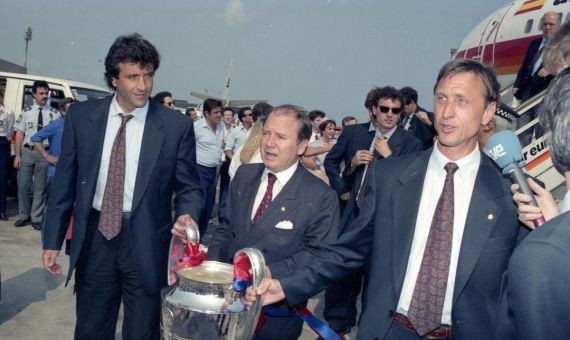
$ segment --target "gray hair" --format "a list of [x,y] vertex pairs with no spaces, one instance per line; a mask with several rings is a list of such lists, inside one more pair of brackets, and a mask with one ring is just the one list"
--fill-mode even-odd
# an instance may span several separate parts
[[551,83],[547,93],[541,105],[540,122],[547,130],[550,130],[551,134],[549,139],[552,161],[555,167],[561,174],[570,171],[570,132],[570,101],[570,69],[567,68],[556,77]]
[[481,80],[485,94],[485,104],[487,105],[492,102],[496,102],[498,107],[500,104],[500,85],[496,78],[495,73],[493,69],[478,62],[470,59],[463,59],[455,59],[447,63],[440,69],[434,89],[434,95],[441,80],[447,77],[456,75],[462,73],[471,73]]
[[555,34],[551,38],[545,50],[543,58],[543,64],[546,70],[551,74],[556,74],[570,65],[570,22],[567,22],[561,26]]
[[293,113],[298,123],[299,123],[297,137],[297,142],[299,143],[305,140],[309,140],[311,136],[312,132],[311,123],[307,113],[303,108],[294,105],[288,104],[277,106],[272,109],[267,118],[268,118],[272,115],[278,115],[282,114],[287,115]]

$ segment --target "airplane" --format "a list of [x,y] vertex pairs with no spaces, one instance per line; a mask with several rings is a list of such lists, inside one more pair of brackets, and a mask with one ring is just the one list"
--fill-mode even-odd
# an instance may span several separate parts
[[226,83],[223,94],[221,98],[219,97],[213,96],[207,93],[207,89],[205,93],[195,92],[191,92],[190,94],[195,97],[203,100],[203,101],[209,98],[220,100],[223,103],[224,107],[236,107],[252,105],[262,102],[266,103],[268,100],[260,100],[256,99],[246,100],[230,100],[229,97],[230,80],[233,63],[233,59],[230,59],[227,78]]
[[549,11],[561,13],[563,23],[570,20],[570,0],[515,0],[498,9],[477,25],[462,41],[458,48],[454,49],[452,58],[466,58],[478,60],[485,64],[493,66],[501,84],[514,79],[522,63],[529,45],[531,41],[542,36],[542,16]]
[[[457,49],[452,49],[452,58],[467,58],[477,60],[494,68],[500,82],[504,85],[513,82],[523,61],[530,42],[542,36],[542,17],[547,12],[556,12],[561,14],[561,24],[570,21],[570,0],[515,0],[496,10],[476,26],[463,40]],[[540,179],[556,198],[561,198],[566,191],[564,178],[557,172],[552,163],[548,146],[544,136],[539,136],[527,145],[523,145],[523,152],[525,163],[525,171],[536,178]],[[537,118],[529,123],[517,129],[517,135],[538,123]],[[510,89],[508,84],[500,91],[508,97],[511,91],[504,91]],[[518,112],[521,113],[529,107],[526,103],[515,108],[517,111],[524,106],[528,107]],[[506,102],[505,97],[501,100]]]

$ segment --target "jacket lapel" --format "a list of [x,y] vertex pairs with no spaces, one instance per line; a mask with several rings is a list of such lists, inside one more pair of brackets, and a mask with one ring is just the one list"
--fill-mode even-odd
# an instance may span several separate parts
[[106,129],[111,101],[113,97],[112,95],[100,102],[102,103],[94,110],[89,113],[88,125],[85,130],[90,132],[85,136],[89,138],[89,142],[85,143],[86,155],[92,155],[90,165],[82,167],[86,170],[85,176],[80,179],[80,183],[91,183],[87,190],[83,190],[83,201],[87,205],[82,208],[86,211],[90,210],[96,188],[97,179],[102,157],[102,153],[105,137]]
[[392,256],[394,285],[396,291],[400,291],[402,286],[406,270],[411,247],[414,235],[415,227],[427,166],[431,155],[431,151],[425,151],[409,165],[397,179],[400,185],[399,190],[395,190],[391,201],[391,207],[393,219],[392,224],[393,231],[392,232]]
[[453,303],[455,303],[459,295],[465,286],[469,278],[475,267],[493,228],[503,212],[503,208],[497,203],[497,199],[504,196],[503,183],[490,159],[481,153],[481,163],[474,186],[466,222],[459,256],[453,296]]
[[134,212],[144,193],[149,184],[150,177],[153,172],[161,151],[165,136],[162,131],[163,126],[163,122],[158,112],[161,108],[156,106],[161,105],[149,100],[149,107],[145,124],[141,146],[137,174],[133,196],[132,208],[131,211]]
[[299,203],[296,199],[296,194],[304,175],[306,171],[300,164],[291,178],[276,197],[274,198],[269,206],[254,225],[250,229],[248,233],[243,238],[244,240],[248,240],[248,244],[254,244],[271,230],[279,221],[286,220],[287,215],[296,208]]

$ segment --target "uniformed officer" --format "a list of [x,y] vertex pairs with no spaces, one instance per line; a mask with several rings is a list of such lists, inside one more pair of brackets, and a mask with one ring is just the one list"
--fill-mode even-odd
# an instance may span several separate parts
[[6,187],[8,164],[10,157],[10,142],[14,127],[15,116],[13,111],[4,106],[4,89],[0,87],[0,220],[8,220],[6,212]]
[[[35,230],[41,230],[43,213],[47,197],[47,187],[46,183],[47,171],[47,160],[34,148],[34,144],[30,142],[30,137],[53,120],[59,117],[58,111],[47,104],[50,92],[48,83],[44,81],[35,81],[32,87],[32,93],[35,103],[30,107],[25,108],[15,124],[16,133],[14,166],[18,171],[17,179],[18,183],[18,194],[19,216],[14,227],[21,227],[31,223]],[[44,148],[49,149],[48,141],[44,140]]]

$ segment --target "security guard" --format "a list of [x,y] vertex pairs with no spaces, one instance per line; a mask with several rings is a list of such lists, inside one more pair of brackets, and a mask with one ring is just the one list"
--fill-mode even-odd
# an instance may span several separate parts
[[7,177],[8,163],[10,159],[11,148],[10,143],[11,137],[14,130],[14,126],[15,116],[13,111],[3,105],[5,90],[0,87],[0,220],[8,220],[6,212],[6,189]]
[[[47,198],[47,187],[46,183],[47,173],[47,162],[30,141],[30,137],[46,125],[59,117],[59,113],[47,104],[50,92],[48,83],[44,81],[34,81],[32,88],[32,93],[35,103],[30,107],[25,108],[15,124],[16,133],[14,166],[17,170],[19,215],[14,227],[23,227],[31,222],[34,229],[41,230],[43,213]],[[48,141],[46,140],[43,145],[48,149]]]

